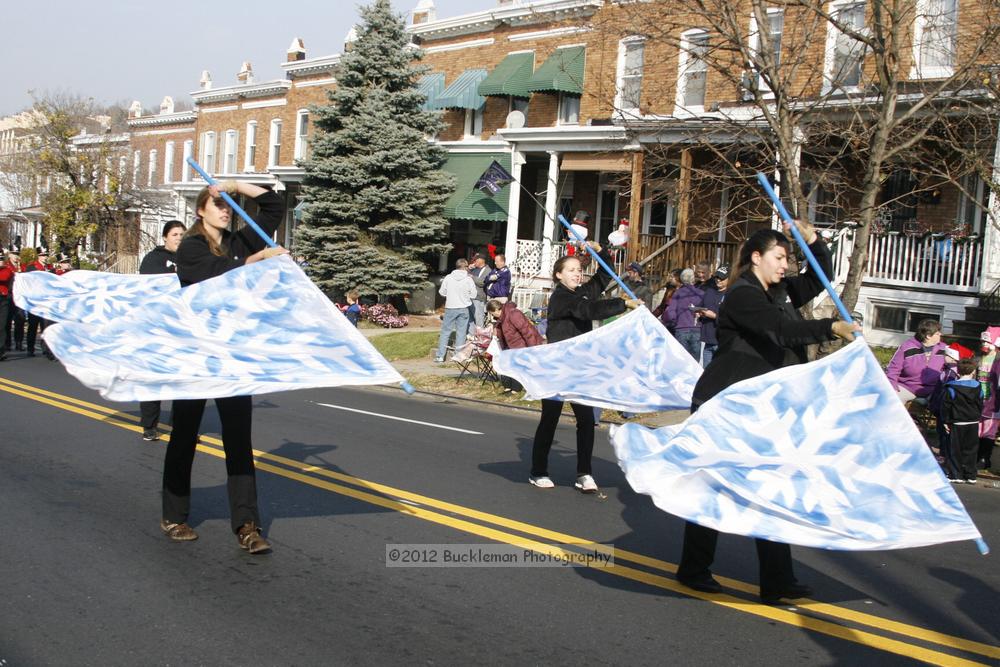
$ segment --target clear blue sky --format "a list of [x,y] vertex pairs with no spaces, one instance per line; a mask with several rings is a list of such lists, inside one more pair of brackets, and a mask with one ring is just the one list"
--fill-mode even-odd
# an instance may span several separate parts
[[[231,0],[151,2],[140,0],[43,0],[41,2],[6,2],[2,15],[5,28],[0,43],[0,81],[4,82],[0,102],[0,117],[27,108],[32,103],[28,90],[81,94],[102,102],[139,100],[146,108],[156,108],[166,94],[178,101],[188,99],[188,94],[197,89],[202,70],[209,69],[216,87],[234,84],[242,61],[250,60],[258,81],[283,77],[279,66],[293,37],[304,39],[308,58],[342,52],[344,36],[358,20],[357,6],[365,3],[337,0],[294,0],[290,2],[255,0]],[[438,18],[449,18],[496,7],[496,0],[435,0]],[[392,0],[396,12],[408,14],[418,0]]]

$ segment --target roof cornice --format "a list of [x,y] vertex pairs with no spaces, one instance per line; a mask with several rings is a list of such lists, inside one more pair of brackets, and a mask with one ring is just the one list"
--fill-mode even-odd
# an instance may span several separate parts
[[342,54],[334,54],[305,60],[286,62],[281,64],[281,69],[285,71],[288,76],[294,78],[321,73],[332,72],[340,62]]
[[286,79],[279,79],[260,83],[242,84],[221,88],[215,88],[207,90],[198,90],[189,94],[196,104],[204,104],[216,102],[237,100],[241,98],[251,98],[285,94],[291,87],[291,82]]
[[197,118],[197,112],[192,110],[165,114],[160,114],[144,117],[132,118],[127,121],[130,128],[146,127],[171,124],[190,123],[194,122]]
[[420,24],[407,26],[407,32],[420,37],[425,41],[442,39],[490,31],[503,24],[517,26],[562,20],[593,14],[603,6],[605,0],[542,0],[537,2],[478,12],[451,18],[432,21]]

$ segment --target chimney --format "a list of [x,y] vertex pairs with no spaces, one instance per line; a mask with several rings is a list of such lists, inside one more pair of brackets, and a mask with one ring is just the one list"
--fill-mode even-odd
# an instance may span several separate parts
[[238,81],[243,84],[250,84],[254,82],[254,77],[252,67],[249,61],[244,61],[242,64],[241,69],[237,76]]
[[294,38],[291,43],[287,51],[287,55],[286,62],[297,62],[305,59],[306,55],[303,39],[299,38]]
[[201,90],[210,90],[212,87],[212,79],[210,74],[208,70],[204,70],[201,77],[199,82],[199,86]]
[[422,24],[436,20],[436,8],[433,0],[419,0],[418,4],[412,11],[411,24],[416,25]]
[[131,119],[140,118],[142,115],[142,104],[137,100],[131,103],[128,109],[128,118]]
[[344,39],[344,50],[347,51],[352,47],[353,43],[358,41],[357,26],[352,26],[347,34]]
[[171,96],[165,96],[161,102],[160,107],[160,114],[170,114],[174,113],[174,102]]

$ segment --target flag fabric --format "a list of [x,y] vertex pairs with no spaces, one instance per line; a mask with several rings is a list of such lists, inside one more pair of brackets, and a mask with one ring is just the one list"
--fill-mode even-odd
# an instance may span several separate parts
[[591,332],[553,344],[500,351],[494,355],[493,367],[500,374],[514,378],[524,386],[528,401],[548,398],[570,401],[591,406],[634,413],[689,408],[695,383],[702,372],[701,367],[646,308],[641,307]]
[[286,255],[234,269],[210,280],[156,296],[103,324],[67,321],[50,326],[44,334],[47,344],[72,375],[110,400],[131,401],[213,398],[319,387],[400,383],[404,379]]
[[59,275],[43,271],[35,271],[17,274],[14,284],[14,301],[17,306],[35,315],[58,322],[74,322],[94,324],[102,324],[113,321],[157,296],[181,291],[181,285],[175,274],[138,275],[134,274],[127,275],[84,270],[75,270]]
[[612,446],[632,488],[650,496],[661,510],[723,532],[827,549],[866,550],[916,547],[952,541],[982,538],[865,342],[861,338],[822,360],[781,369],[735,384],[708,401],[682,424],[652,430],[632,423],[612,429]]
[[475,188],[479,189],[485,194],[491,197],[495,196],[504,186],[514,181],[514,178],[498,161],[494,160],[479,178],[475,184]]

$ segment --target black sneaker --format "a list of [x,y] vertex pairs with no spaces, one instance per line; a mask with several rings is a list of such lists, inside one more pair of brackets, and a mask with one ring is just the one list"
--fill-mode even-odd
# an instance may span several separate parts
[[720,583],[713,577],[709,574],[701,577],[693,578],[678,576],[677,580],[683,585],[694,590],[707,593],[721,593],[723,589]]
[[142,439],[145,441],[155,441],[160,439],[160,435],[156,429],[143,429]]
[[787,599],[791,600],[808,597],[813,595],[813,590],[809,587],[805,585],[797,583],[791,583],[779,589],[767,591],[761,589],[760,598],[764,604],[773,605],[777,604],[783,599]]

